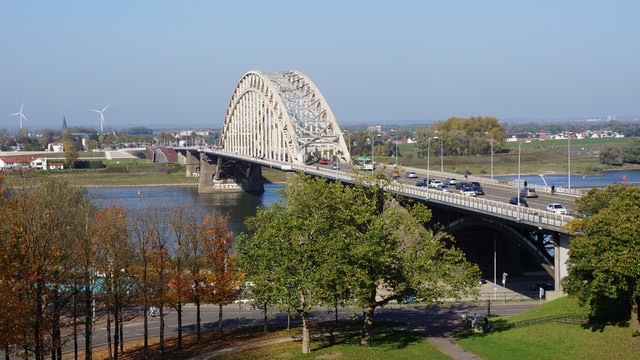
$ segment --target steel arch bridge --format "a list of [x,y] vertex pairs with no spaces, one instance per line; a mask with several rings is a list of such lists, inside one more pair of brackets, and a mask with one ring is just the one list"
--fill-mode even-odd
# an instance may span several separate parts
[[324,158],[345,163],[351,162],[349,150],[335,117],[328,104],[316,86],[303,74],[296,70],[267,72],[249,71],[240,78],[231,97],[223,125],[220,141],[220,149],[226,152],[253,157],[257,159],[301,165]]

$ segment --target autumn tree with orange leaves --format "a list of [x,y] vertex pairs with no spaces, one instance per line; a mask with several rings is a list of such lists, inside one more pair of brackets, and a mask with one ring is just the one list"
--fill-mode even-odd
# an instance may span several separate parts
[[218,305],[219,312],[218,321],[218,327],[220,336],[222,337],[222,328],[223,306],[231,303],[240,296],[240,288],[244,275],[239,273],[234,261],[236,255],[233,252],[233,233],[227,229],[229,216],[225,215],[214,216],[210,215],[203,222],[204,233],[203,250],[203,255],[206,260],[208,273],[206,285],[206,302],[213,304]]

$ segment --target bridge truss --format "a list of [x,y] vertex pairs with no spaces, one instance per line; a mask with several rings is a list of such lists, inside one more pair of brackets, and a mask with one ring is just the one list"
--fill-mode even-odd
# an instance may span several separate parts
[[221,134],[220,146],[223,151],[252,157],[257,159],[275,161],[299,165],[311,163],[323,158],[344,163],[350,163],[350,153],[339,126],[328,104],[316,86],[302,73],[295,71],[281,71],[269,72],[249,71],[243,75],[236,85],[227,110]]

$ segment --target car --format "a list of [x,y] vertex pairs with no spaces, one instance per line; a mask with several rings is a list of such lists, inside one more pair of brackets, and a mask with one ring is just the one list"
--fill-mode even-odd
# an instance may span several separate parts
[[443,181],[437,180],[433,180],[429,183],[429,187],[434,188],[435,188],[439,185],[445,185],[441,182]]
[[480,277],[479,280],[479,284],[486,284],[486,282],[487,282],[485,278]]
[[449,185],[456,185],[457,183],[457,179],[455,178],[447,178],[444,182],[444,184]]
[[417,300],[416,296],[409,296],[404,298],[399,301],[403,304],[412,304],[417,302]]
[[567,210],[562,204],[556,203],[549,203],[546,208],[546,210],[557,214],[565,215],[567,214]]
[[555,287],[551,284],[547,283],[537,283],[530,286],[530,288],[531,291],[537,291],[541,288],[545,290],[546,291],[553,290],[554,288]]
[[[527,207],[528,207],[528,204],[525,198],[521,197],[519,199],[520,206]],[[509,204],[516,205],[518,205],[518,197],[513,197],[509,200]]]
[[335,164],[332,164],[332,169],[335,170],[339,170],[339,165],[337,163],[333,163]]
[[320,159],[319,163],[323,165],[324,165],[328,164],[328,160],[323,158],[324,159]]
[[472,181],[470,182],[472,186],[476,186],[480,187],[481,186],[479,182],[477,181]]
[[408,171],[407,173],[406,171],[405,177],[408,178],[418,178],[418,175],[413,171]]
[[470,182],[458,182],[455,184],[455,188],[457,189],[461,189],[463,188],[472,186]]
[[485,195],[485,193],[482,187],[478,186],[472,186],[471,188],[475,193],[477,195]]
[[449,186],[444,184],[437,185],[435,189],[438,190],[445,192],[452,192],[452,190]]
[[476,196],[476,192],[470,187],[464,187],[459,190],[460,192],[460,194],[468,196]]
[[530,198],[537,198],[538,196],[534,188],[526,187],[521,190],[520,195],[521,197]]
[[417,181],[416,184],[417,187],[426,187],[428,186],[427,182],[426,182],[423,180],[419,181]]

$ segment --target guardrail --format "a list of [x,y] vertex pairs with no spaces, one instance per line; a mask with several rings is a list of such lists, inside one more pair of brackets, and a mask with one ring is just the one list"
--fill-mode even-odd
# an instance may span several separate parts
[[[476,197],[463,195],[455,192],[446,192],[434,189],[401,183],[390,182],[384,189],[400,195],[413,197],[425,200],[429,202],[437,202],[461,208],[470,209],[484,213],[489,213],[496,216],[512,219],[514,221],[524,222],[546,227],[560,228],[572,220],[573,216],[552,213],[543,210],[508,204],[503,202]],[[297,166],[293,166],[291,171],[303,171],[310,174],[322,176],[326,178],[352,183],[356,181],[352,174],[333,170],[329,170],[323,167],[312,167],[300,168]],[[486,179],[480,180],[486,182]]]
[[[564,225],[573,220],[572,216],[552,213],[543,210],[514,205],[503,202],[464,195],[454,192],[445,192],[434,189],[401,183],[389,182],[384,189],[400,195],[422,199],[428,202],[435,202],[465,209],[472,209],[478,212],[486,213],[514,221],[526,223],[541,227],[551,227],[559,231]],[[221,155],[251,161],[267,167],[289,171],[303,172],[309,174],[347,183],[356,183],[357,180],[355,174],[329,169],[324,166],[309,165],[310,166],[279,163],[233,154],[215,151]],[[479,177],[469,177],[468,181],[478,180],[486,183],[499,184],[499,180]],[[434,170],[434,174],[444,174]]]

